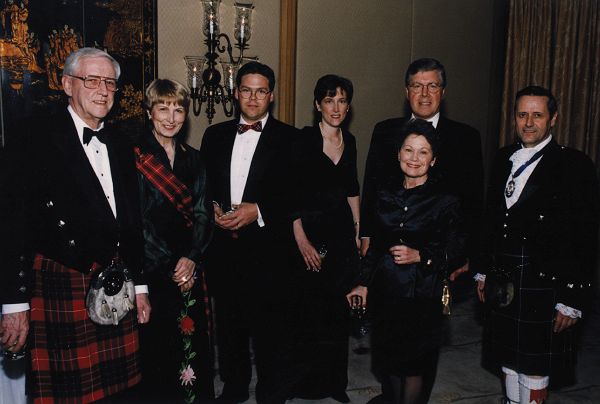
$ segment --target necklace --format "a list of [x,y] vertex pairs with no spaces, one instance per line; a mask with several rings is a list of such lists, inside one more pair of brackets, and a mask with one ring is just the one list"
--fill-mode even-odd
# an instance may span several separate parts
[[[343,136],[340,128],[337,128],[338,133],[339,131],[340,136],[340,140],[339,145],[335,146],[336,149],[340,149],[343,145]],[[324,140],[326,139],[325,135],[323,133],[322,126],[322,122],[319,122],[319,126],[321,134]]]
[[522,165],[511,175],[511,179],[508,182],[505,189],[505,195],[508,199],[512,196],[516,188],[515,180],[527,167],[540,158],[541,158],[545,150],[545,147],[537,152],[527,161]]

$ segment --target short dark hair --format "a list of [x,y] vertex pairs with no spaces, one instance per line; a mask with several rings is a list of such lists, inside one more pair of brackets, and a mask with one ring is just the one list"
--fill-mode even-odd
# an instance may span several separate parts
[[436,158],[439,147],[439,136],[438,132],[431,122],[421,119],[411,119],[402,128],[397,139],[397,150],[399,150],[408,136],[414,134],[424,136],[431,147],[433,156]]
[[269,83],[269,90],[273,91],[275,87],[275,75],[273,70],[268,66],[259,62],[255,61],[251,61],[242,65],[237,74],[236,81],[236,85],[239,89],[240,84],[241,86],[242,77],[248,74],[259,74],[267,78]]
[[353,85],[350,80],[340,76],[332,74],[327,74],[318,79],[314,89],[314,102],[319,103],[326,97],[335,97],[337,90],[339,87],[345,94],[345,95],[349,105],[351,103],[353,95]]
[[548,98],[547,106],[551,119],[557,111],[557,103],[556,99],[553,95],[550,90],[540,86],[530,85],[518,91],[516,95],[514,108],[516,113],[517,104],[519,99],[524,96],[539,96]]
[[410,83],[410,78],[414,75],[420,72],[434,71],[438,71],[441,81],[440,86],[444,88],[446,87],[446,74],[445,69],[441,62],[435,59],[431,58],[422,58],[412,62],[409,66],[406,72],[405,77],[405,84],[407,88]]

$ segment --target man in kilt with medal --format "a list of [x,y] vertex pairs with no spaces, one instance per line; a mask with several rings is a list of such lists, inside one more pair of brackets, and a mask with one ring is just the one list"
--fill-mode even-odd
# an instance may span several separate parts
[[[3,311],[1,334],[1,343],[8,352],[19,352],[26,344],[31,360],[27,383],[29,395],[35,402],[93,402],[127,389],[140,381],[137,322],[145,323],[151,317],[146,288],[141,277],[142,239],[135,162],[132,148],[125,138],[105,127],[103,120],[112,108],[120,71],[119,63],[104,51],[83,47],[70,55],[65,62],[62,83],[69,105],[47,119],[35,119],[22,127],[14,144],[9,144],[3,152],[1,163],[0,192],[2,250],[0,263]],[[135,284],[137,310],[130,311],[114,325],[98,325],[89,319],[86,300],[92,278],[96,273],[116,260],[127,266]]]
[[476,275],[479,297],[489,308],[484,334],[484,364],[492,364],[497,371],[500,366],[505,384],[505,403],[541,403],[546,400],[548,385],[559,386],[573,382],[577,337],[581,319],[585,318],[591,294],[591,281],[595,267],[598,224],[598,184],[593,162],[583,153],[557,144],[551,133],[557,119],[557,103],[550,91],[539,86],[529,86],[517,92],[515,104],[515,126],[519,142],[499,150],[490,178],[487,215],[489,249],[480,268],[487,272]]

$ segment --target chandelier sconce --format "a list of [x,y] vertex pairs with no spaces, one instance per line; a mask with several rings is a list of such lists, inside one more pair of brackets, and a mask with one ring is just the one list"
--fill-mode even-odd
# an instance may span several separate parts
[[[206,103],[205,111],[210,124],[216,112],[214,104],[221,104],[225,115],[231,118],[234,110],[234,99],[233,94],[237,72],[244,58],[243,54],[248,47],[248,42],[251,36],[251,19],[253,4],[236,2],[234,5],[236,13],[234,28],[235,47],[239,50],[239,55],[234,57],[230,38],[224,33],[220,33],[219,7],[222,0],[202,0],[203,10],[203,33],[206,38],[204,42],[208,48],[205,57],[193,56],[184,56],[187,67],[188,85],[191,90],[192,110],[195,116],[200,116],[202,105]],[[226,60],[218,60],[221,53]],[[216,68],[219,63],[221,68]]]

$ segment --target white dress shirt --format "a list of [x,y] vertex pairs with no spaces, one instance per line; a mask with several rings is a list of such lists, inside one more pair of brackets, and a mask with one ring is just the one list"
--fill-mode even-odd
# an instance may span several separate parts
[[[244,134],[237,133],[235,139],[232,151],[230,170],[230,183],[231,205],[237,205],[241,203],[249,172],[253,157],[262,132],[258,132],[252,129],[248,129]],[[262,228],[265,224],[257,204],[258,214],[258,225]],[[261,120],[263,130],[269,117],[269,113]],[[248,124],[241,116],[239,124]]]

